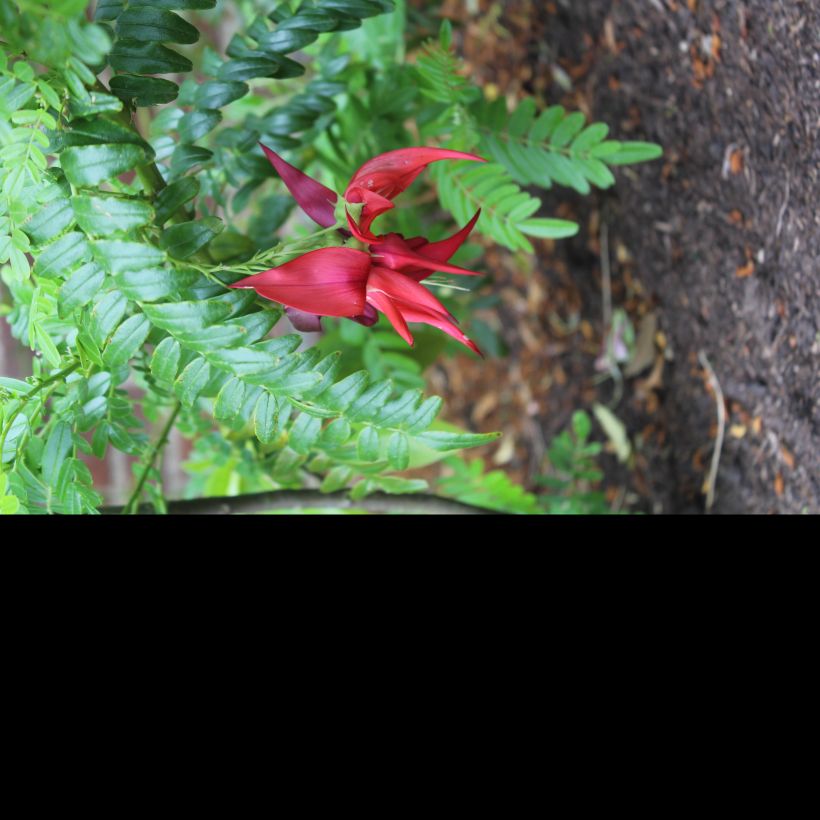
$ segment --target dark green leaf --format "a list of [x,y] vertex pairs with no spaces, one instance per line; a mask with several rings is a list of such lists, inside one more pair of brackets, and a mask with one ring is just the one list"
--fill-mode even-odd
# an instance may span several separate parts
[[119,37],[144,41],[171,42],[185,44],[195,43],[199,39],[199,34],[196,28],[173,12],[154,7],[132,7],[119,14],[117,21],[117,32]]
[[171,171],[173,176],[179,176],[186,171],[198,164],[202,164],[208,161],[214,155],[211,151],[203,147],[194,145],[180,144],[174,150],[171,160]]
[[281,64],[279,60],[263,57],[249,57],[244,59],[230,60],[219,67],[218,76],[219,81],[235,83],[259,77],[276,77]]
[[69,102],[69,110],[73,118],[78,118],[95,116],[102,113],[113,112],[117,112],[122,110],[122,101],[114,96],[94,91],[89,95],[88,99],[83,99],[71,98]]
[[171,49],[156,42],[132,40],[128,39],[118,39],[109,55],[109,62],[115,70],[136,74],[157,74],[180,73],[188,72],[193,68],[190,60]]
[[219,111],[207,110],[199,110],[185,114],[179,122],[178,128],[180,139],[183,143],[192,143],[204,136],[216,127],[220,122],[222,117]]
[[166,229],[160,239],[160,247],[166,250],[173,257],[179,259],[188,258],[203,247],[225,227],[222,221],[215,217],[206,217],[200,220],[176,224]]
[[196,92],[194,103],[198,109],[218,109],[242,97],[248,92],[249,88],[245,82],[227,82],[211,81],[201,84]]
[[268,32],[259,41],[259,47],[264,51],[275,54],[288,54],[300,50],[316,40],[318,32],[310,29],[296,28],[278,28],[274,31]]
[[109,85],[112,91],[122,100],[139,107],[145,107],[169,103],[176,99],[178,92],[178,86],[173,82],[160,78],[143,76],[131,74],[119,74],[112,78]]
[[65,147],[87,145],[122,144],[133,144],[141,146],[150,154],[150,146],[134,130],[119,122],[105,117],[95,117],[91,119],[78,118],[72,121],[70,130],[58,132],[52,137],[56,142],[56,150],[61,150]]
[[198,181],[192,177],[186,177],[170,184],[161,191],[155,201],[155,223],[160,226],[169,219],[178,209],[197,196],[200,187]]

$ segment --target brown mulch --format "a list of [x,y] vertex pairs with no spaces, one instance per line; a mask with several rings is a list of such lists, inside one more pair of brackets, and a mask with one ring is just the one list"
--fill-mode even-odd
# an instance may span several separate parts
[[[511,356],[482,363],[462,357],[434,369],[430,386],[448,394],[448,418],[480,430],[504,429],[508,436],[483,454],[529,485],[541,470],[545,443],[567,425],[573,409],[609,402],[630,433],[635,453],[629,465],[603,456],[610,496],[629,499],[632,508],[658,512],[702,512],[717,423],[716,400],[699,355],[710,361],[726,399],[726,433],[716,488],[715,512],[820,512],[820,403],[818,399],[820,217],[817,208],[820,114],[818,40],[820,9],[812,2],[772,3],[761,0],[590,0],[584,3],[559,2],[481,3],[481,14],[471,18],[463,3],[443,3],[442,13],[463,23],[460,46],[474,77],[511,98],[532,93],[545,105],[559,102],[610,124],[614,138],[652,140],[665,146],[664,160],[619,171],[616,191],[582,198],[559,188],[544,194],[545,212],[577,219],[584,229],[574,240],[542,244],[536,270],[502,252],[490,264],[503,304],[494,314]],[[609,236],[613,308],[624,307],[636,328],[645,329],[645,369],[627,378],[619,402],[611,380],[595,381],[603,330],[600,238],[604,222]]]

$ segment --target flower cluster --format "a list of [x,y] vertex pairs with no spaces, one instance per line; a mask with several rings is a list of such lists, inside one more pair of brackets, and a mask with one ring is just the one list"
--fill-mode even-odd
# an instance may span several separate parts
[[[368,161],[352,176],[343,197],[348,228],[356,247],[325,247],[305,254],[281,266],[237,281],[232,287],[254,289],[260,296],[283,304],[297,330],[317,330],[321,316],[347,317],[368,326],[376,322],[381,311],[408,345],[414,342],[407,323],[426,323],[445,332],[480,355],[478,347],[459,329],[457,321],[421,282],[435,271],[466,275],[479,275],[448,262],[468,237],[480,216],[480,210],[457,234],[436,243],[421,237],[408,238],[396,233],[377,236],[370,229],[375,218],[394,207],[392,199],[409,187],[430,162],[448,159],[486,161],[474,155],[445,149],[418,147],[387,152]],[[266,155],[304,212],[325,229],[337,225],[338,194],[283,160],[277,153],[262,145]]]

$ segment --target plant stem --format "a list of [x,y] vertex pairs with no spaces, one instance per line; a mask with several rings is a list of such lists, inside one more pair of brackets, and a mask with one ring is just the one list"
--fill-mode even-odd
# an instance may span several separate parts
[[181,409],[181,404],[177,402],[164,427],[160,436],[154,445],[135,489],[122,511],[125,514],[136,511],[143,487],[147,479],[148,474],[153,467],[156,460],[167,442],[175,421]]
[[0,463],[2,463],[2,454],[5,444],[7,436],[15,420],[29,400],[39,393],[42,389],[63,379],[68,375],[79,367],[80,363],[77,361],[40,382],[28,393],[21,397],[19,406],[13,412],[4,426],[0,438]]

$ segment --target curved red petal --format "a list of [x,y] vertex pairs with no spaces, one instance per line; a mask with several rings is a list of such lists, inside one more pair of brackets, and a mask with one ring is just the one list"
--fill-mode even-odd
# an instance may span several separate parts
[[433,294],[419,283],[401,273],[378,267],[372,267],[368,279],[366,290],[368,301],[373,290],[383,292],[393,300],[399,300],[405,304],[416,305],[428,311],[438,313],[445,318],[449,317],[449,312]]
[[335,207],[338,197],[336,193],[288,163],[281,157],[263,144],[259,143],[266,155],[301,208],[316,222],[323,227],[331,227],[336,224]]
[[[431,259],[444,262],[448,261],[457,251],[466,240],[474,228],[481,214],[481,209],[479,209],[469,223],[455,234],[448,238],[437,242],[433,242],[418,248],[418,253]],[[412,238],[408,243],[409,244],[413,242]]]
[[412,347],[414,344],[414,339],[401,313],[388,295],[380,290],[375,290],[368,293],[368,302],[374,307],[385,314],[398,334]]
[[415,304],[409,304],[396,300],[395,305],[407,322],[416,322],[428,324],[441,330],[476,353],[484,359],[484,355],[474,342],[466,336],[456,324],[451,320],[437,312],[429,311]]
[[310,252],[279,267],[243,279],[230,286],[234,288],[254,289],[263,297],[305,312],[321,315],[352,317],[362,313],[366,302],[365,288],[371,264],[369,254],[350,248],[329,247]]
[[447,159],[487,162],[484,158],[472,154],[446,149],[427,147],[412,147],[392,151],[379,155],[364,163],[354,174],[345,192],[345,199],[350,189],[357,188],[374,192],[391,199],[407,188],[430,163]]

